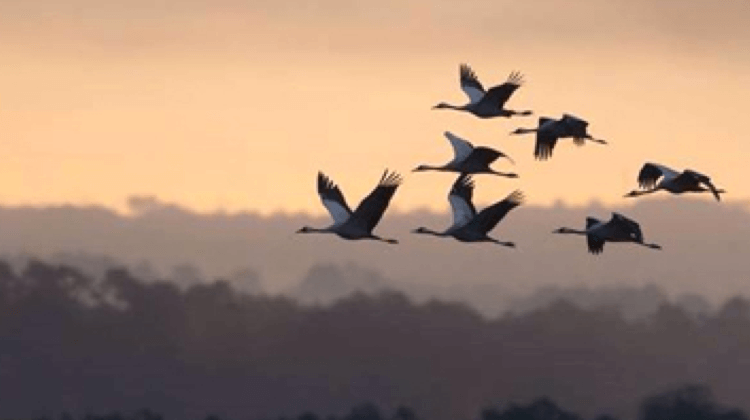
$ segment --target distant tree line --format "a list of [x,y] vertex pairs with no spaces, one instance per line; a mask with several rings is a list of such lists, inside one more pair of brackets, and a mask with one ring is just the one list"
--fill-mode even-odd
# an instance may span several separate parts
[[[641,405],[638,420],[749,420],[748,416],[740,410],[727,408],[716,403],[708,389],[702,386],[686,386],[675,390],[659,394],[646,398]],[[584,418],[574,413],[564,410],[548,398],[540,398],[528,404],[510,404],[503,408],[490,407],[480,411],[478,420],[583,420]],[[280,417],[272,420],[423,420],[413,409],[405,406],[399,406],[390,415],[384,414],[379,407],[371,403],[364,403],[354,407],[346,414],[342,416],[330,415],[323,417],[315,413],[307,411],[293,417]],[[165,420],[163,416],[148,409],[144,409],[132,413],[122,414],[118,412],[102,415],[89,414],[76,418],[67,413],[60,415],[58,420]],[[605,414],[597,416],[594,420],[618,420],[614,417]],[[203,420],[223,420],[217,415],[207,415]],[[49,417],[41,417],[33,420],[55,420]]]
[[[539,418],[522,410],[549,406],[553,400],[586,418],[607,412],[616,418],[631,418],[638,413],[637,400],[687,382],[707,384],[723,402],[748,410],[747,379],[750,375],[750,305],[744,298],[731,298],[715,314],[697,319],[678,306],[664,305],[653,316],[629,322],[613,310],[584,310],[562,300],[530,313],[487,319],[466,305],[434,301],[417,305],[400,293],[354,294],[327,306],[303,306],[287,298],[243,294],[224,281],[179,288],[171,282],[139,280],[124,268],[110,268],[101,280],[89,277],[72,267],[33,261],[17,272],[0,260],[0,419],[51,418],[59,413],[124,413],[135,407],[149,407],[153,410],[132,415],[187,419],[215,412],[217,418],[270,419],[301,412],[330,413],[366,400],[388,412],[400,406],[413,408],[400,413],[420,413],[420,418],[435,420],[476,419],[476,410],[499,402],[530,401],[544,395],[550,397],[528,406],[504,406],[482,412],[481,419]],[[684,397],[661,396],[641,407],[640,418],[666,420],[669,413],[692,407],[678,402]],[[721,417],[680,417],[745,419],[740,411],[721,411],[701,392],[693,390],[691,396],[707,403],[700,409]],[[360,418],[330,416],[326,420]]]

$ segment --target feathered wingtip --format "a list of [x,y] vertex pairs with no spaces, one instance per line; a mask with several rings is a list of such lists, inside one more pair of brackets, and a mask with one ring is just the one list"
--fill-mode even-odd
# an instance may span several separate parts
[[450,194],[459,195],[459,196],[468,194],[469,198],[475,186],[474,181],[471,175],[465,173],[461,173],[457,178],[451,188]]
[[460,75],[462,79],[477,79],[477,75],[469,65],[465,63],[461,63],[460,66]]
[[520,190],[516,190],[509,194],[504,201],[506,201],[511,204],[520,205],[524,202],[526,198],[524,193]]
[[522,74],[518,71],[514,71],[512,72],[511,72],[506,81],[506,83],[515,84],[513,85],[521,86],[524,82],[524,78]]
[[389,169],[386,169],[383,174],[379,182],[379,186],[391,186],[395,187],[400,185],[403,181],[403,177],[395,171],[389,171]]
[[475,184],[473,178],[471,174],[463,173],[461,173],[458,177],[455,182],[455,185],[459,185],[471,188],[474,188]]
[[663,176],[662,169],[658,164],[647,162],[643,166],[639,172],[637,180],[640,188],[644,189],[656,187],[655,186],[659,177]]
[[317,187],[318,191],[324,190],[327,189],[336,188],[336,184],[327,176],[321,171],[318,171],[317,178]]

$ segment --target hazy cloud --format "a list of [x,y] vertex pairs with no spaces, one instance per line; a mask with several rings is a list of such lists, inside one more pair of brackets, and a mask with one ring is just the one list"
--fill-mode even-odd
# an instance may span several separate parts
[[[495,237],[516,242],[517,250],[482,244],[467,244],[410,234],[410,230],[421,225],[441,228],[449,223],[450,215],[417,211],[404,214],[387,214],[379,228],[382,234],[396,237],[402,242],[397,247],[363,241],[351,242],[327,235],[300,235],[293,233],[304,224],[325,226],[328,220],[300,215],[259,216],[247,213],[231,214],[199,214],[168,204],[131,216],[122,216],[103,208],[0,208],[0,225],[4,227],[0,252],[8,255],[28,250],[43,257],[62,251],[112,255],[132,267],[152,261],[151,271],[169,273],[173,267],[188,263],[208,277],[227,277],[245,266],[256,270],[265,290],[276,292],[294,289],[312,267],[319,264],[333,264],[350,267],[361,278],[372,278],[372,286],[384,282],[404,285],[403,291],[414,285],[429,284],[431,290],[452,290],[452,295],[482,295],[485,308],[494,301],[504,302],[508,295],[529,293],[543,285],[570,286],[640,286],[653,283],[671,294],[690,292],[701,293],[712,299],[722,299],[737,293],[749,293],[747,251],[750,247],[750,215],[745,204],[681,198],[645,199],[632,206],[610,209],[595,205],[588,207],[546,207],[524,206],[508,216],[492,233]],[[624,244],[608,244],[601,256],[588,255],[584,238],[554,235],[549,232],[560,226],[581,227],[587,215],[608,219],[610,210],[617,210],[640,221],[646,240],[662,244],[664,251],[654,251]],[[375,270],[369,277],[360,273]]]
[[160,45],[203,49],[207,47],[242,48],[264,44],[266,48],[294,49],[319,48],[344,48],[411,50],[418,48],[458,47],[464,43],[478,43],[506,49],[509,44],[550,43],[560,48],[590,45],[633,44],[658,44],[687,51],[703,50],[714,51],[746,47],[750,41],[750,29],[746,24],[750,6],[746,0],[692,0],[624,1],[580,0],[576,1],[542,0],[528,2],[479,0],[470,2],[414,0],[400,1],[390,0],[375,2],[330,0],[281,2],[271,1],[166,1],[156,2],[137,1],[124,3],[83,0],[63,2],[45,0],[37,2],[3,1],[0,5],[0,36],[6,39],[13,38],[22,43],[52,37],[57,42],[71,40],[118,49],[150,49]]

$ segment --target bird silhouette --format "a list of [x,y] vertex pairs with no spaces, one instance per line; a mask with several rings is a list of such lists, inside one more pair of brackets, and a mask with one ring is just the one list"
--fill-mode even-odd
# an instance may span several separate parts
[[563,114],[563,118],[555,119],[547,117],[540,117],[537,128],[518,128],[510,133],[514,135],[532,133],[536,133],[536,140],[534,152],[535,158],[539,160],[546,160],[550,158],[558,139],[565,138],[572,138],[575,145],[582,146],[587,140],[602,144],[607,144],[605,140],[593,138],[587,131],[588,123],[582,119],[569,114]]
[[466,64],[460,64],[460,82],[461,88],[470,100],[467,104],[458,106],[442,102],[433,107],[433,109],[451,109],[468,112],[480,118],[507,117],[511,117],[517,115],[527,116],[532,115],[532,111],[517,111],[504,108],[505,104],[516,90],[523,84],[523,76],[518,72],[512,72],[504,83],[486,90],[481,83],[472,69]]
[[630,242],[650,248],[655,249],[661,249],[661,246],[651,243],[644,243],[641,229],[638,223],[618,213],[613,212],[610,220],[606,223],[592,217],[586,218],[586,230],[580,230],[564,227],[557,229],[552,233],[585,235],[587,239],[588,251],[593,254],[600,254],[603,250],[606,242]]
[[687,169],[680,173],[672,169],[662,165],[653,163],[646,163],[639,172],[638,179],[639,186],[643,190],[634,190],[624,196],[627,197],[634,197],[652,193],[660,190],[664,190],[674,194],[679,194],[689,192],[701,193],[708,192],[712,193],[717,201],[721,201],[720,194],[726,192],[722,189],[718,189],[712,184],[711,179],[707,176],[692,170]]
[[454,151],[454,158],[449,162],[441,166],[420,165],[413,171],[429,171],[427,170],[455,172],[466,174],[490,174],[514,178],[519,176],[514,173],[510,173],[500,172],[490,168],[489,165],[501,157],[505,157],[513,163],[513,161],[510,157],[499,151],[488,147],[475,147],[469,142],[447,131],[444,134],[451,144]]
[[317,190],[323,204],[331,215],[334,223],[326,228],[317,228],[305,226],[297,231],[297,233],[332,233],[349,240],[368,239],[381,241],[392,244],[399,243],[394,239],[382,238],[372,233],[374,227],[378,224],[397,189],[401,185],[402,179],[399,174],[385,170],[378,184],[372,192],[362,200],[356,210],[352,212],[339,188],[332,180],[322,173],[318,172],[317,183]]
[[461,242],[490,242],[509,247],[515,247],[514,242],[505,242],[489,237],[488,233],[506,216],[508,212],[522,203],[524,197],[522,192],[516,190],[504,199],[488,207],[477,213],[472,201],[474,185],[471,176],[462,174],[455,181],[448,195],[448,200],[451,206],[453,215],[453,224],[441,233],[425,227],[419,227],[411,232],[419,234],[427,234],[440,237],[452,237]]

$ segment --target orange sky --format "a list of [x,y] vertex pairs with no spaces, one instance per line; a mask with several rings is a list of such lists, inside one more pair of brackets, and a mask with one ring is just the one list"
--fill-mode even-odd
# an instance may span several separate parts
[[[124,6],[81,0],[60,3],[42,0],[38,2],[0,2],[0,204],[102,204],[124,210],[128,195],[149,194],[199,210],[323,211],[315,193],[315,174],[320,168],[339,183],[353,206],[372,188],[385,167],[407,173],[419,163],[443,164],[452,154],[441,132],[449,130],[474,142],[498,148],[515,158],[520,180],[480,178],[476,197],[481,203],[503,197],[512,189],[521,188],[533,203],[602,201],[615,206],[632,187],[641,164],[647,160],[706,172],[737,201],[750,199],[749,139],[744,128],[750,95],[750,28],[750,1],[555,1],[520,2],[479,0],[471,3],[420,0],[369,2],[322,0],[308,3],[165,1],[155,5],[139,0]],[[507,105],[554,117],[566,111],[589,119],[592,134],[609,140],[610,146],[559,144],[551,162],[533,161],[533,137],[511,137],[506,134],[518,126],[534,126],[537,118],[480,120],[460,113],[429,110],[437,101],[464,103],[456,74],[459,62],[470,62],[486,86],[503,80],[512,69],[524,72],[527,81]],[[445,174],[409,173],[393,204],[403,211],[414,207],[447,208],[445,196],[453,177]],[[506,160],[495,164],[499,170],[511,170]]]

